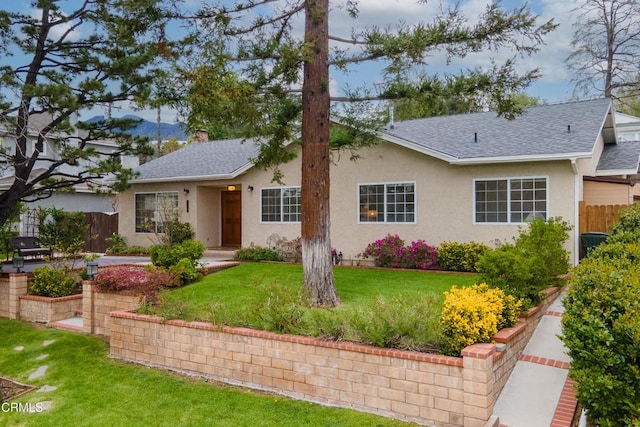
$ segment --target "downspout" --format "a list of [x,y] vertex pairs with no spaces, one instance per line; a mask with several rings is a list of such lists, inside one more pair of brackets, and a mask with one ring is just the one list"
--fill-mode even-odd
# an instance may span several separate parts
[[579,260],[580,248],[579,223],[579,199],[580,181],[580,177],[578,173],[577,162],[577,158],[571,158],[571,165],[574,176],[574,225],[575,223],[574,232],[574,251],[573,262],[574,266],[578,264]]

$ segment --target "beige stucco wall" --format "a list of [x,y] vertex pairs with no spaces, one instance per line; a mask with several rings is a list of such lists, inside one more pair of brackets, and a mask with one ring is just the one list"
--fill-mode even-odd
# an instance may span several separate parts
[[[331,172],[331,200],[332,246],[344,254],[345,259],[353,259],[371,242],[384,237],[388,233],[397,234],[409,244],[413,240],[424,240],[435,247],[444,241],[468,242],[472,240],[493,245],[496,240],[509,241],[518,233],[518,225],[473,224],[473,179],[483,178],[548,177],[549,191],[548,217],[560,216],[574,226],[576,220],[575,191],[581,189],[575,178],[570,161],[519,163],[508,163],[492,165],[456,166],[390,143],[383,143],[377,146],[359,151],[362,157],[356,162],[349,161],[348,155],[335,156]],[[268,236],[274,234],[291,239],[301,235],[299,223],[260,223],[260,196],[262,188],[280,186],[272,182],[273,172],[252,169],[232,182],[221,182],[142,184],[134,185],[133,189],[121,195],[120,233],[126,236],[129,243],[149,245],[154,235],[134,232],[134,193],[150,191],[178,191],[181,219],[192,223],[196,232],[196,237],[208,247],[220,246],[220,192],[228,184],[236,184],[242,194],[242,245],[266,245]],[[416,182],[416,224],[388,224],[358,223],[358,184],[386,182]],[[300,160],[281,166],[285,186],[299,186],[301,177]],[[188,197],[190,206],[188,214],[185,207]],[[567,249],[573,251],[574,245],[568,242]],[[190,190],[188,195],[183,192],[186,187]],[[586,169],[592,165],[585,163]]]
[[[151,192],[169,192],[174,191],[178,193],[179,216],[181,221],[192,223],[197,239],[201,241],[208,247],[220,246],[221,235],[220,218],[220,192],[225,189],[228,184],[238,184],[238,191],[242,191],[238,181],[219,181],[207,182],[177,182],[136,184],[129,190],[119,195],[119,233],[124,236],[129,245],[136,245],[149,246],[157,243],[157,236],[152,233],[135,233],[135,194]],[[187,200],[189,207],[187,212]],[[185,190],[189,190],[188,194]]]
[[[570,161],[470,166],[453,166],[441,161],[389,143],[384,143],[375,147],[360,151],[362,158],[355,162],[350,161],[346,155],[337,160],[331,171],[331,200],[332,246],[343,253],[346,259],[353,258],[365,249],[367,244],[383,237],[388,233],[397,234],[407,242],[421,239],[432,245],[447,241],[467,242],[471,240],[491,244],[497,239],[510,241],[518,232],[518,225],[505,225],[473,224],[473,179],[478,178],[523,177],[536,176],[548,177],[550,189],[549,202],[549,216],[561,216],[571,224],[575,222],[574,190],[575,182]],[[390,182],[415,182],[417,197],[416,206],[417,220],[415,224],[388,224],[358,223],[358,185],[366,183],[385,183]],[[267,237],[273,232],[291,239],[300,235],[300,224],[286,224],[260,223],[260,188],[273,186],[270,173],[254,170],[243,176],[243,182],[256,188],[252,193],[243,192],[243,247],[250,244],[265,245]],[[300,178],[299,162],[283,167],[286,185],[299,185]],[[574,245],[568,244],[567,249],[572,250]]]

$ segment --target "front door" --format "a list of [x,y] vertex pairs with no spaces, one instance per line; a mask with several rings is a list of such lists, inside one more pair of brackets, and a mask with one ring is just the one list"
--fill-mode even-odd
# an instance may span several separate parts
[[221,191],[222,219],[222,246],[241,246],[241,191]]

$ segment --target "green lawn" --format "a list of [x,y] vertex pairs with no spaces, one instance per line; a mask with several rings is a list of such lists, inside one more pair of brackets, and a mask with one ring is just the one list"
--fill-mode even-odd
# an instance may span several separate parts
[[301,265],[265,263],[243,263],[236,267],[206,276],[203,280],[182,288],[162,292],[160,308],[142,311],[168,318],[210,321],[216,324],[250,327],[284,333],[291,333],[337,339],[344,339],[379,346],[431,351],[438,348],[437,332],[444,292],[454,286],[463,287],[476,283],[477,275],[417,271],[338,267],[334,269],[336,285],[342,304],[334,309],[315,309],[304,306],[299,297],[302,286],[302,270]]
[[[408,424],[351,410],[332,408],[263,393],[257,393],[241,388],[210,384],[201,379],[191,379],[175,376],[163,371],[111,360],[107,356],[107,346],[98,338],[75,333],[50,329],[34,329],[29,323],[0,319],[0,376],[10,377],[20,382],[40,387],[47,385],[58,387],[55,391],[43,393],[33,391],[13,401],[22,403],[52,401],[52,409],[39,413],[0,412],[0,426],[89,426],[93,427],[108,426],[333,426],[399,426]],[[44,377],[32,380],[27,379],[40,365],[49,365]],[[51,345],[42,347],[45,340],[56,340]],[[37,356],[48,354],[45,360],[37,361]],[[14,350],[18,346],[25,346],[23,351]]]
[[[167,301],[188,303],[201,308],[205,311],[212,302],[218,303],[232,310],[243,308],[258,293],[273,286],[281,286],[295,292],[300,290],[303,279],[302,266],[295,264],[260,263],[244,262],[238,266],[206,276],[199,282],[180,288],[168,291],[163,294]],[[370,303],[375,296],[391,298],[403,295],[417,296],[429,293],[439,296],[456,284],[459,288],[477,283],[476,275],[407,270],[393,270],[365,268],[335,267],[334,272],[337,291],[342,303],[341,309],[353,309]]]

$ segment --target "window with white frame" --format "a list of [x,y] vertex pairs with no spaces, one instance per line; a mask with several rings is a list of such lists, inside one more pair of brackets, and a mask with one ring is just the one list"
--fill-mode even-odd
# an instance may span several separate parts
[[415,223],[415,183],[395,183],[363,184],[359,185],[359,221],[367,223]]
[[475,201],[474,218],[476,223],[522,223],[535,218],[547,219],[548,196],[547,177],[532,177],[530,178],[506,178],[500,179],[474,180],[474,197]]
[[160,233],[164,232],[164,224],[178,218],[178,192],[159,192],[157,193],[139,193],[135,195],[135,232]]
[[265,188],[261,190],[261,222],[301,222],[301,194],[300,187],[284,187],[282,188]]

